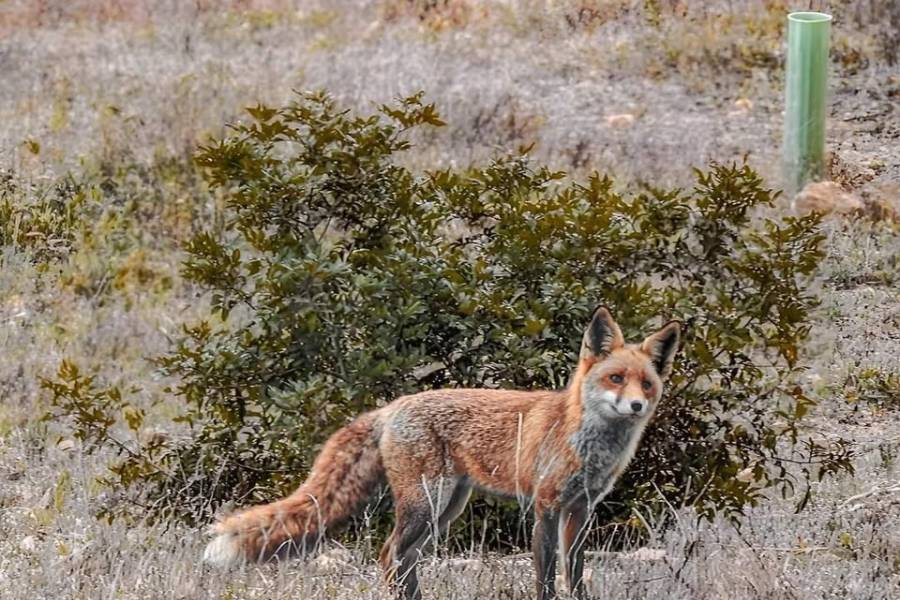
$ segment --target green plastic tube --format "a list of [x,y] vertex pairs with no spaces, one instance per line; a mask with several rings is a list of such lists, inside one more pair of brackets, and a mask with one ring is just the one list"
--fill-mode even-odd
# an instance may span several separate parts
[[795,12],[788,15],[788,44],[785,95],[784,162],[786,191],[793,195],[809,181],[823,180],[825,173],[825,131],[830,33],[832,16],[827,14],[815,12]]

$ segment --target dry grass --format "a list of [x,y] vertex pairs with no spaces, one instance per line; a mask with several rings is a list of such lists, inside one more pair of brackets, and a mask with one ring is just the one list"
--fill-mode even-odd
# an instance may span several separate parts
[[[189,154],[197,142],[258,100],[280,102],[295,88],[326,87],[348,105],[365,107],[422,88],[452,125],[424,140],[411,160],[426,166],[468,163],[533,141],[537,159],[577,171],[595,167],[618,175],[623,182],[676,183],[690,180],[689,166],[746,157],[777,186],[781,91],[777,71],[780,3],[584,1],[494,3],[450,2],[445,10],[421,12],[404,2],[297,1],[169,2],[10,0],[0,4],[0,68],[0,165],[35,183],[66,170]],[[51,374],[65,355],[96,368],[102,380],[118,384],[138,383],[153,426],[164,426],[175,411],[145,357],[163,351],[179,324],[200,313],[204,301],[177,276],[179,231],[160,227],[151,239],[133,243],[172,284],[151,291],[135,283],[89,295],[69,284],[72,274],[109,266],[85,251],[46,270],[35,264],[25,249],[5,245],[0,252],[0,598],[384,598],[368,538],[314,561],[217,574],[198,564],[204,534],[178,525],[96,521],[93,514],[108,492],[96,483],[107,458],[59,436],[66,429],[35,419],[43,407],[37,377]],[[593,588],[609,598],[888,598],[900,584],[900,418],[884,406],[845,402],[841,387],[849,375],[867,367],[897,373],[900,350],[898,232],[888,226],[830,224],[819,289],[823,302],[809,347],[810,383],[822,401],[814,432],[825,437],[838,431],[858,442],[857,476],[824,481],[808,510],[794,516],[792,499],[777,499],[751,511],[740,532],[723,521],[699,524],[683,509],[674,528],[658,532],[649,546],[663,552],[653,561],[607,554],[592,558]],[[881,33],[860,16],[878,3],[811,2],[817,7],[831,4],[844,18],[837,36],[848,65],[836,64],[832,144],[846,169],[864,175],[849,182],[874,194],[900,181],[896,98]],[[426,598],[530,598],[531,576],[528,562],[450,546],[425,568]],[[646,11],[649,4],[662,6],[657,20]]]
[[[781,114],[782,2],[765,0],[736,3],[568,0],[554,3],[526,0],[503,3],[463,3],[480,7],[471,18],[452,26],[432,26],[433,11],[418,16],[402,1],[163,2],[151,4],[109,0],[103,3],[45,0],[42,14],[29,17],[40,4],[19,0],[0,6],[4,78],[16,84],[0,87],[0,163],[43,171],[76,164],[81,156],[133,155],[144,161],[161,151],[184,153],[256,100],[280,102],[295,89],[327,88],[346,104],[369,109],[378,103],[424,88],[452,126],[426,141],[416,159],[424,165],[463,164],[534,142],[536,158],[566,168],[598,168],[630,179],[664,183],[689,181],[689,166],[745,158],[777,179]],[[836,2],[811,2],[844,16],[835,35],[867,59],[867,70],[838,68],[836,136],[868,128],[867,121],[843,121],[845,114],[858,116],[890,100],[870,98],[891,76],[890,66],[869,57],[881,47],[874,26],[854,15],[875,13]],[[882,169],[896,168],[900,158],[867,143],[852,163],[882,162]],[[25,19],[33,27],[15,27],[16,19]]]
[[[91,478],[99,466],[96,457],[56,448],[27,455],[28,441],[17,434],[4,440],[3,469],[8,472],[3,515],[3,566],[0,587],[5,597],[84,598],[386,598],[368,539],[360,539],[353,548],[334,548],[313,561],[249,568],[223,574],[201,566],[196,558],[202,553],[203,537],[197,531],[173,527],[98,522],[92,518]],[[678,524],[650,542],[651,553],[590,555],[591,588],[610,598],[651,598],[666,595],[675,598],[888,598],[897,586],[900,516],[896,507],[896,460],[870,449],[857,460],[858,478],[821,484],[816,502],[801,515],[793,515],[790,503],[774,503],[751,512],[741,532],[723,522],[697,524],[689,511],[680,511]],[[531,594],[530,562],[525,558],[442,551],[439,556],[427,559],[423,578],[430,598],[528,598]],[[15,593],[23,589],[32,590],[27,597]],[[894,481],[894,492],[882,492]]]

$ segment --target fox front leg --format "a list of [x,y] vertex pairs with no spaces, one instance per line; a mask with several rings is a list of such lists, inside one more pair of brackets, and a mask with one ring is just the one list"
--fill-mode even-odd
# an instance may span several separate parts
[[559,516],[558,511],[535,508],[535,523],[533,533],[532,546],[536,576],[537,600],[550,600],[556,596],[555,584],[558,536],[558,527],[557,523]]
[[586,499],[577,499],[564,508],[560,513],[559,524],[565,581],[570,593],[579,600],[585,598],[585,591],[583,579],[584,545],[587,534],[590,514],[590,508]]

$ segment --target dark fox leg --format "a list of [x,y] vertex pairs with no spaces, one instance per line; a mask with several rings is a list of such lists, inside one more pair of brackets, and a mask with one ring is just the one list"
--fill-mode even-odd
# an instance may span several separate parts
[[556,596],[555,586],[558,533],[558,511],[536,508],[532,545],[537,583],[537,600],[548,600]]
[[564,564],[564,577],[570,593],[577,599],[585,598],[585,592],[583,580],[584,545],[587,534],[589,521],[589,507],[586,499],[577,499],[566,507],[561,513],[559,524]]
[[445,532],[451,520],[461,512],[471,488],[456,478],[440,476],[429,479],[424,477],[415,482],[408,474],[393,472],[389,478],[394,492],[396,516],[395,528],[380,554],[380,561],[385,570],[387,582],[407,598],[420,598],[416,565],[422,555],[433,542]]
[[[397,524],[380,552],[379,561],[383,568],[389,584],[395,587],[396,591],[405,593],[408,598],[418,598],[418,584],[415,563],[420,556],[431,551],[435,542],[434,524],[431,505],[427,505],[428,511],[424,511],[425,505],[420,503],[421,509],[417,511],[397,510]],[[437,523],[437,537],[442,538],[446,535],[449,526],[463,511],[472,491],[472,486],[463,480],[456,484],[449,498],[438,500],[443,509]],[[422,530],[418,538],[404,550],[404,545],[410,536],[420,529]],[[408,514],[414,512],[419,515],[426,514],[426,518],[411,515],[401,523],[401,514]],[[425,526],[421,528],[412,521],[425,521]]]
[[421,599],[416,567],[421,554],[421,548],[427,539],[431,525],[431,513],[427,504],[418,503],[412,506],[405,505],[397,508],[395,528],[381,553],[382,565],[385,569],[386,580],[396,593],[406,599],[417,600]]

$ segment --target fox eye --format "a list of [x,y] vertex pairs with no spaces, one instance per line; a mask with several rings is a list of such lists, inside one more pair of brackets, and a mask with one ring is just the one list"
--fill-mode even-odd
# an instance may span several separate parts
[[618,384],[619,384],[623,383],[624,379],[624,377],[620,374],[612,374],[611,376],[610,374],[610,379],[613,383]]
[[651,382],[647,380],[643,380],[642,383],[642,387],[645,391],[649,391],[652,387],[652,383]]

